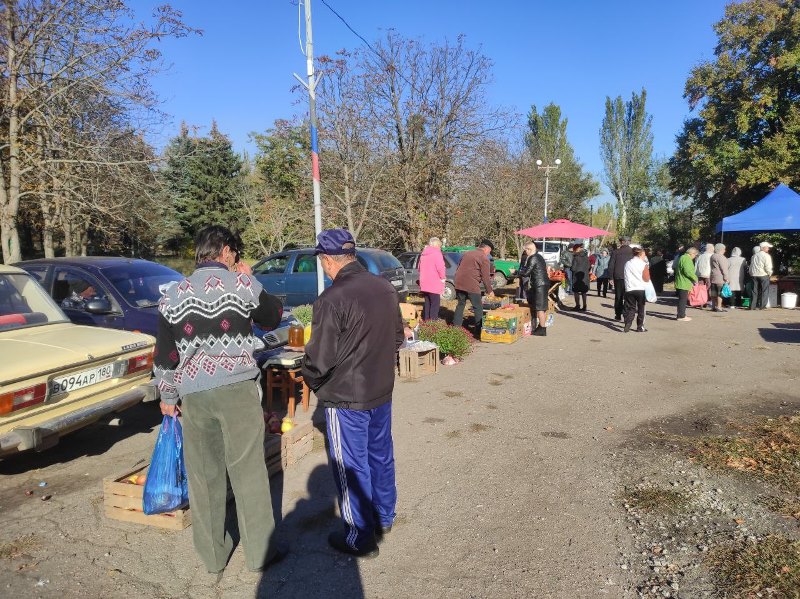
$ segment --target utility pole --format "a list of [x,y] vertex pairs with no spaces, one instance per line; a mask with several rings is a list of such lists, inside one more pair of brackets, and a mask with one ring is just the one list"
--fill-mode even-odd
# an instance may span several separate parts
[[[294,74],[295,78],[309,91],[309,106],[312,170],[313,199],[315,227],[315,236],[322,232],[321,199],[317,123],[315,90],[318,82],[315,78],[314,68],[312,26],[311,0],[300,0],[305,8],[306,46],[305,50],[308,82],[306,83],[299,75]],[[317,294],[321,294],[324,289],[324,274],[318,257],[317,259]]]

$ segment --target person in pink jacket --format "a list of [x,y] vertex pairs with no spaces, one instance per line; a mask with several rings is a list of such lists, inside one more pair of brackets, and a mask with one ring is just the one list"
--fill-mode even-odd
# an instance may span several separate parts
[[420,256],[419,263],[419,273],[420,289],[424,297],[423,321],[438,319],[440,306],[440,296],[443,291],[446,278],[445,262],[441,250],[441,240],[437,237],[432,237]]

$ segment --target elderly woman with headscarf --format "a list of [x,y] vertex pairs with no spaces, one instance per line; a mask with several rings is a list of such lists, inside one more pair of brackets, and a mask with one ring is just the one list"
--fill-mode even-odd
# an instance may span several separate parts
[[722,307],[723,298],[721,293],[724,284],[729,282],[729,263],[725,255],[726,245],[719,243],[714,246],[714,252],[710,259],[711,274],[710,277],[710,297],[713,298],[714,305],[713,310],[716,312],[726,312],[727,310]]
[[696,273],[698,278],[698,283],[704,285],[709,291],[709,299],[710,297],[710,287],[711,283],[710,279],[711,275],[711,268],[710,261],[714,251],[714,245],[709,243],[705,247],[705,251],[699,255],[695,262]]
[[746,269],[746,261],[742,256],[741,248],[736,247],[731,251],[731,256],[728,260],[729,265],[728,276],[728,280],[732,296],[730,302],[731,308],[735,309],[741,305],[742,292],[744,288]]

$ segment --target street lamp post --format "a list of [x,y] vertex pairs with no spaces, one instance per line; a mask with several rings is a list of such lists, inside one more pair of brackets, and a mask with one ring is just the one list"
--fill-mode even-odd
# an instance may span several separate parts
[[536,161],[537,169],[545,171],[545,195],[544,218],[544,222],[547,223],[548,219],[547,215],[548,209],[549,185],[549,181],[550,171],[558,168],[561,163],[561,159],[555,159],[554,164],[552,165],[543,165],[542,159],[537,159]]
[[[562,161],[558,158],[554,160],[554,165],[543,165],[543,161],[537,158],[536,162],[537,168],[545,171],[545,194],[544,217],[544,223],[548,223],[547,211],[548,213],[549,185],[549,181],[550,171],[558,168]],[[543,238],[542,242],[543,247],[546,238]],[[540,248],[544,252],[544,247]]]

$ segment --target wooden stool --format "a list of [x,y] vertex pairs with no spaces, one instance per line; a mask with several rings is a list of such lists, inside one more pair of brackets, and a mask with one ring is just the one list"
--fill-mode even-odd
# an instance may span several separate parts
[[302,401],[303,411],[307,412],[309,408],[310,392],[309,387],[305,384],[300,368],[288,368],[273,366],[266,367],[266,376],[265,391],[267,399],[267,411],[272,412],[272,401],[274,392],[277,390],[280,395],[281,402],[286,396],[288,408],[288,417],[293,418],[295,414],[296,394],[297,386],[302,384]]

